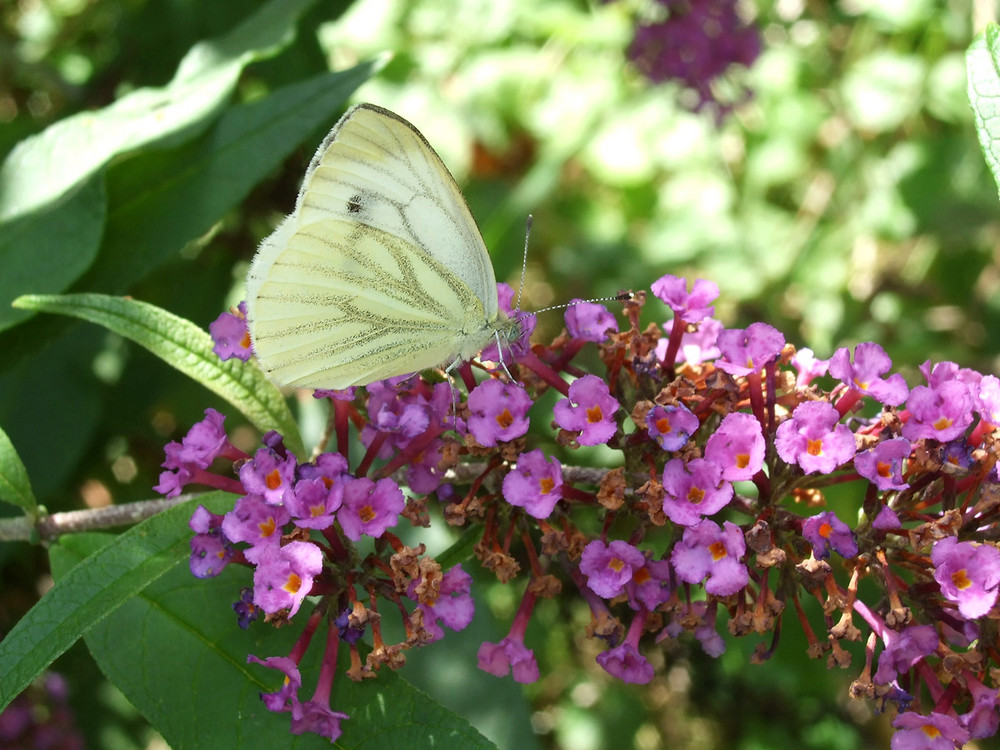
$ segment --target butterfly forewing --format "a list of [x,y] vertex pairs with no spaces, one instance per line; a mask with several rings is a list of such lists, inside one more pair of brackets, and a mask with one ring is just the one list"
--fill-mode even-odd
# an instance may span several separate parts
[[[479,298],[431,257],[414,251],[407,243],[378,230],[335,220],[315,223],[291,236],[268,268],[261,270],[264,279],[257,289],[252,341],[263,365],[273,380],[288,385],[340,388],[433,367],[480,350],[489,340],[493,326],[487,326]],[[363,292],[377,288],[378,295]]]
[[388,110],[365,104],[351,109],[335,127],[325,149],[312,164],[301,191],[296,211],[300,227],[324,218],[334,217],[365,224],[403,238],[444,264],[482,300],[487,319],[496,313],[496,281],[488,253],[462,194],[442,161],[420,133],[409,123]]

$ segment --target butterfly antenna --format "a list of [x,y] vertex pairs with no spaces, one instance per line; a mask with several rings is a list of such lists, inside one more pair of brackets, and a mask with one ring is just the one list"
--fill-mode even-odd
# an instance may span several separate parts
[[635,294],[630,291],[623,291],[617,295],[608,297],[603,297],[577,300],[532,311],[531,314],[536,315],[540,313],[555,310],[568,308],[580,304],[590,302],[621,301],[628,301],[635,298]]
[[526,231],[523,255],[521,276],[520,278],[516,303],[514,307],[514,311],[519,311],[526,274],[526,267],[530,233],[533,222],[533,216],[529,214],[526,220]]
[[[623,301],[634,299],[634,294],[630,291],[624,291],[615,296],[595,298],[575,301],[531,311],[531,315],[553,310],[562,309],[586,302]],[[529,214],[526,220],[526,231],[521,274],[514,311],[518,313],[521,309],[521,301],[526,275],[527,258],[530,235],[533,223],[533,215]],[[499,347],[499,336],[497,332],[497,342]]]

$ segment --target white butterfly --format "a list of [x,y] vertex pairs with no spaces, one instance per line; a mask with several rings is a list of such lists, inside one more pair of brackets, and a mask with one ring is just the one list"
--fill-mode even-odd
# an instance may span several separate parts
[[340,389],[474,358],[491,340],[513,341],[520,335],[520,323],[499,309],[497,286],[489,255],[472,216],[451,174],[419,131],[401,116],[368,103],[350,109],[326,136],[309,165],[293,212],[260,245],[247,278],[247,319],[254,352],[269,378],[279,384],[313,388]]

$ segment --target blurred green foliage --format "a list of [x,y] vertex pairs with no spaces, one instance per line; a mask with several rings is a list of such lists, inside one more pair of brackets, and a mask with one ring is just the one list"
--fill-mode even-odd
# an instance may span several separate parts
[[[753,69],[719,82],[720,97],[745,87],[752,97],[725,116],[689,111],[690,97],[673,84],[651,85],[629,66],[626,53],[642,1],[588,3],[581,0],[360,0],[316,3],[298,24],[298,40],[275,58],[256,61],[242,73],[235,99],[249,105],[277,89],[390,52],[393,58],[354,97],[391,108],[417,124],[463,185],[502,279],[518,284],[526,214],[535,214],[524,305],[528,310],[580,296],[608,296],[622,289],[645,289],[663,273],[709,278],[721,286],[717,315],[732,328],[763,319],[824,358],[837,347],[871,339],[884,346],[914,385],[916,364],[946,359],[993,373],[1000,362],[1000,273],[994,251],[1000,226],[996,187],[982,160],[965,91],[964,51],[978,27],[973,0],[748,1],[743,8],[761,31],[765,49]],[[637,691],[616,683],[593,664],[594,644],[581,637],[587,613],[546,601],[528,641],[537,645],[544,680],[528,689],[533,713],[498,700],[477,724],[505,747],[529,743],[528,716],[542,746],[556,748],[834,748],[887,746],[885,723],[846,698],[846,686],[864,661],[861,650],[845,674],[805,660],[800,630],[790,615],[774,659],[761,667],[747,664],[754,643],[729,641],[729,653],[715,662],[694,647],[665,649],[656,682]],[[93,326],[73,325],[23,345],[0,365],[0,422],[24,460],[37,497],[53,511],[151,497],[165,441],[180,436],[208,405],[225,410],[222,402],[140,350]],[[166,84],[193,43],[226,33],[264,3],[248,0],[38,0],[0,5],[0,153],[71,114],[104,107],[131,90]],[[204,236],[179,246],[120,289],[88,288],[84,291],[130,294],[206,326],[220,311],[240,299],[243,274],[257,242],[291,206],[308,157],[337,114]],[[114,747],[139,747],[142,732],[127,708],[84,683],[98,678],[75,649],[65,662],[89,738],[115,736]],[[45,561],[37,549],[6,544],[3,549],[0,631],[5,632],[32,603]],[[425,685],[441,674],[440,650],[419,656],[424,674],[406,675]],[[499,590],[479,600],[507,623],[516,603]],[[556,313],[540,321],[541,336],[554,334],[562,322]],[[648,321],[663,321],[666,309],[653,299],[645,311]],[[457,701],[467,687],[451,684],[438,699]],[[495,722],[508,709],[517,722]]]

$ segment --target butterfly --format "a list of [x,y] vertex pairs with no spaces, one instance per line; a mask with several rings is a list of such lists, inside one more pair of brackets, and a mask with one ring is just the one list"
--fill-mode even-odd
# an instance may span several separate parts
[[281,385],[326,389],[341,389],[440,366],[450,368],[479,354],[491,341],[515,341],[521,333],[520,322],[500,309],[494,271],[485,244],[455,180],[421,133],[401,116],[373,104],[360,104],[347,111],[323,141],[309,164],[293,212],[261,243],[247,276],[247,320],[253,351],[269,379]]

